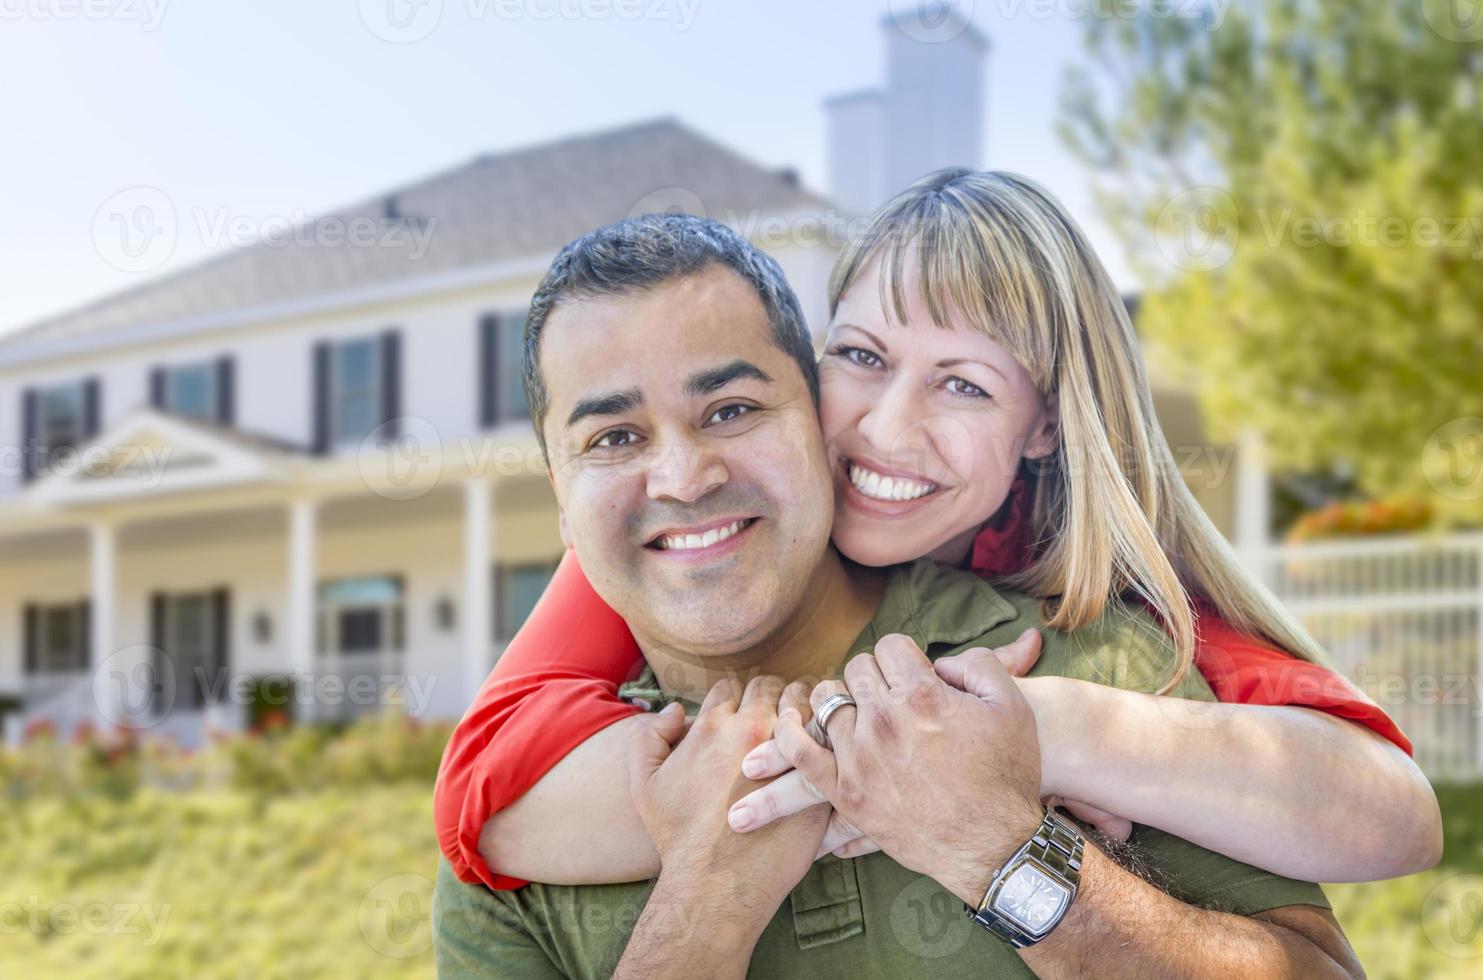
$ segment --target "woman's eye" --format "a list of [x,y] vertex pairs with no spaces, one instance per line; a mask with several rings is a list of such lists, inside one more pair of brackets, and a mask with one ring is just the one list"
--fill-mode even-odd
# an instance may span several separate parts
[[849,361],[863,367],[870,368],[879,367],[882,363],[881,358],[874,352],[861,348],[841,345],[835,348],[833,353],[844,358]]
[[987,393],[979,387],[961,378],[951,377],[945,383],[950,393],[963,397],[978,398],[987,397]]
[[615,429],[604,433],[591,444],[593,448],[622,448],[633,444],[639,438],[631,430]]
[[715,411],[707,420],[707,424],[715,424],[731,421],[753,410],[751,406],[740,404],[733,404],[724,406]]

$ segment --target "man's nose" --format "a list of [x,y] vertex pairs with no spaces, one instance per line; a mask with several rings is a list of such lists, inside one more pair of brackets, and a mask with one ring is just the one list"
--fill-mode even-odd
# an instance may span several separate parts
[[666,443],[654,457],[649,468],[646,491],[651,499],[670,499],[685,503],[695,502],[725,483],[729,477],[727,469],[719,455],[702,441],[692,440],[677,440]]

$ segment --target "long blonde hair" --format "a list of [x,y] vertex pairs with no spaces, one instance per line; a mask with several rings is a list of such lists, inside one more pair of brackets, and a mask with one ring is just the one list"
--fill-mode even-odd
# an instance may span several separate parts
[[923,301],[937,326],[946,326],[953,311],[1007,349],[1028,372],[1042,395],[1059,400],[1059,447],[1027,482],[1035,557],[1024,570],[1004,578],[1005,584],[1042,599],[1046,625],[1072,631],[1102,615],[1110,600],[1136,596],[1147,602],[1176,645],[1179,665],[1160,693],[1173,689],[1192,666],[1196,642],[1191,597],[1203,598],[1235,629],[1260,637],[1304,660],[1325,665],[1328,658],[1300,623],[1246,570],[1186,487],[1156,418],[1138,341],[1123,300],[1080,229],[1051,194],[1025,176],[951,168],[922,178],[872,215],[838,260],[830,281],[830,313],[868,265],[880,258],[881,305],[906,324],[907,259],[914,256]]

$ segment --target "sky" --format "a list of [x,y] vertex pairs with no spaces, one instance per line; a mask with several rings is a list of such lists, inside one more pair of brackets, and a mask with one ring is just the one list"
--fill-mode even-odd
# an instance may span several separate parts
[[[884,79],[883,19],[919,0],[215,0],[0,0],[0,90],[6,93],[0,157],[0,334],[212,256],[227,247],[219,230],[185,220],[167,258],[136,271],[100,252],[94,226],[107,202],[142,187],[163,193],[179,214],[224,215],[244,227],[327,211],[491,152],[670,114],[766,165],[795,167],[809,186],[826,191],[823,99],[833,94],[879,85]],[[1132,286],[1118,246],[1093,211],[1088,174],[1055,137],[1056,101],[1066,64],[1080,56],[1083,27],[1075,0],[957,0],[991,44],[986,70],[984,166],[1028,173],[1057,193],[1081,222],[1121,286]]]

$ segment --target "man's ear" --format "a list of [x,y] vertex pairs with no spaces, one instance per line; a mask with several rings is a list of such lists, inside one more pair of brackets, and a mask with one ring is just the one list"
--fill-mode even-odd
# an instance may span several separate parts
[[1041,418],[1026,444],[1022,456],[1027,459],[1041,459],[1051,455],[1055,452],[1059,444],[1060,426],[1058,396],[1055,392],[1046,399],[1046,405]]

